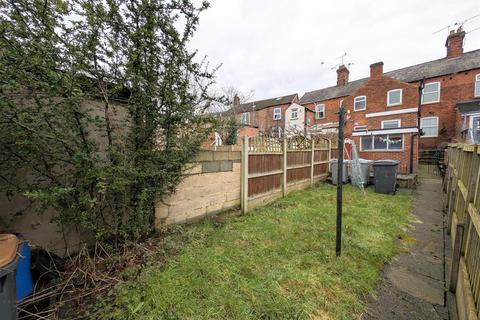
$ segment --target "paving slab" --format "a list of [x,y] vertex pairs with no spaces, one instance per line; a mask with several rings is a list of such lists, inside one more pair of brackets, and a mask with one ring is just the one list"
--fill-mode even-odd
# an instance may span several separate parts
[[445,260],[444,215],[442,211],[442,181],[435,179],[423,179],[418,186],[412,210],[415,220],[408,232],[408,236],[414,239],[413,244],[409,247],[403,249],[385,268],[376,295],[369,301],[367,313],[361,319],[406,319],[449,319],[447,309],[445,305],[446,294],[445,287]]

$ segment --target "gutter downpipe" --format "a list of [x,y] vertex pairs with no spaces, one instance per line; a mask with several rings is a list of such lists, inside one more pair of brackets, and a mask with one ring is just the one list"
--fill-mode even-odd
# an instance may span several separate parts
[[422,92],[424,87],[425,77],[421,80],[419,87],[418,109],[417,112],[417,128],[418,132],[416,133],[412,133],[410,141],[410,170],[409,170],[411,175],[413,172],[413,166],[414,150],[413,145],[414,147],[414,137],[417,136],[420,138],[421,134],[420,124],[421,112],[421,104]]

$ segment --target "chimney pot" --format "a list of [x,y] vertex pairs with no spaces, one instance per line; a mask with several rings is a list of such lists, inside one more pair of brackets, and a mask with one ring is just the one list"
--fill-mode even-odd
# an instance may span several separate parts
[[459,57],[463,55],[463,41],[466,33],[463,30],[463,26],[460,26],[456,31],[451,29],[450,33],[447,38],[445,45],[447,49],[447,59]]
[[346,66],[342,64],[342,65],[339,66],[337,70],[337,86],[344,86],[348,83],[349,77],[349,71]]
[[378,62],[370,65],[370,79],[375,79],[377,80],[382,78],[383,74],[383,62]]

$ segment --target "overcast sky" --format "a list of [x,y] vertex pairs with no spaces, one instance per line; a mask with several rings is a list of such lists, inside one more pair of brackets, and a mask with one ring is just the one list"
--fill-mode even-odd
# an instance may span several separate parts
[[[331,68],[340,63],[339,56],[346,52],[345,63],[353,63],[350,67],[350,81],[368,76],[370,63],[384,61],[384,72],[444,57],[446,53],[445,44],[448,29],[432,34],[438,30],[449,25],[453,28],[455,23],[480,14],[480,0],[447,0],[425,1],[414,0],[392,1],[369,1],[337,0],[331,1],[291,0],[211,0],[211,8],[201,15],[199,28],[192,42],[193,47],[199,49],[199,53],[207,56],[212,65],[223,64],[217,75],[218,86],[232,86],[242,91],[255,90],[254,100],[297,93],[301,96],[305,92],[336,84],[336,73]],[[480,29],[466,34],[465,51],[480,49]],[[464,28],[467,32],[480,26],[480,16],[466,22]]]

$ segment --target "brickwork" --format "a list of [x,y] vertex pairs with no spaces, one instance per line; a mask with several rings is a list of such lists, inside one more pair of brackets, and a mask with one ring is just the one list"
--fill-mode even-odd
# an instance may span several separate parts
[[[306,111],[306,124],[307,128],[319,124],[323,124],[327,123],[338,122],[338,113],[337,115],[339,109],[340,103],[344,98],[337,98],[331,99],[324,101],[320,101],[317,103],[312,103],[306,104],[303,106],[311,111]],[[315,106],[319,104],[325,104],[325,117],[322,119],[315,119]]]
[[460,27],[455,33],[455,30],[451,30],[446,42],[447,54],[447,58],[455,58],[461,56],[463,53],[463,42],[466,34],[462,27]]
[[474,93],[475,76],[480,73],[480,68],[456,74],[427,79],[425,83],[440,81],[440,101],[437,103],[425,104],[421,105],[421,117],[426,117],[435,116],[439,117],[438,137],[422,137],[419,146],[421,150],[436,149],[444,148],[450,142],[454,142],[461,141],[461,129],[463,124],[463,120],[456,106],[457,102],[473,99]]
[[[338,108],[342,100],[347,109],[350,113],[346,128],[346,137],[351,136],[354,126],[367,125],[369,130],[381,128],[381,121],[386,120],[401,119],[401,127],[412,127],[420,125],[417,114],[412,113],[371,118],[364,117],[367,113],[384,112],[408,108],[419,108],[419,91],[420,81],[406,83],[384,77],[383,63],[376,63],[371,65],[371,75],[365,84],[347,96],[338,96],[331,99],[304,104],[306,108],[312,111],[307,113],[306,126],[331,124],[338,121]],[[478,68],[460,72],[425,79],[425,83],[440,81],[440,97],[439,102],[420,105],[420,117],[438,117],[438,136],[414,138],[420,150],[443,149],[448,143],[463,141],[462,130],[468,123],[469,118],[464,119],[456,107],[458,102],[471,100],[475,98],[474,88],[476,75],[480,74],[480,64]],[[465,33],[461,27],[451,31],[445,44],[447,51],[447,59],[452,60],[462,57]],[[402,88],[402,104],[395,106],[387,106],[387,90]],[[348,82],[349,71],[343,64],[337,71],[337,87],[345,86]],[[353,111],[353,98],[364,94],[367,98],[367,106],[365,111]],[[325,119],[314,119],[314,111],[317,104],[325,104]],[[397,157],[392,152],[381,156]],[[375,157],[371,154],[364,157]],[[404,143],[408,140],[404,136]],[[402,167],[408,166],[402,163]]]
[[[361,126],[366,125],[369,131],[382,129],[382,122],[389,120],[400,120],[400,128],[409,128],[417,126],[417,112],[382,116],[366,117],[366,114],[394,111],[408,108],[412,108],[418,105],[419,94],[417,86],[382,76],[382,68],[383,64],[374,64],[371,68],[372,77],[368,81],[349,96],[344,99],[344,104],[347,111],[347,123],[345,127],[346,136],[352,136],[353,131],[355,126]],[[361,158],[372,160],[390,159],[399,161],[398,171],[402,173],[408,173],[410,169],[410,163],[411,133],[405,133],[403,136],[403,147],[401,150],[377,151],[362,151],[360,148],[360,137],[354,137]],[[402,89],[402,100],[400,104],[392,106],[388,106],[387,95],[388,91],[397,89]],[[366,110],[360,111],[354,111],[354,98],[358,96],[367,96]],[[413,159],[414,163],[414,169],[416,172],[418,159],[418,137],[415,137],[413,145],[414,151]]]
[[[398,151],[359,151],[359,157],[363,159],[374,160],[384,160],[386,159],[399,161],[399,164],[397,168],[398,173],[404,174],[409,173],[410,169],[410,150],[412,133],[404,133],[403,136],[403,149]],[[414,152],[413,157],[413,171],[416,172],[418,171],[418,136],[415,136],[413,142],[413,148]],[[357,150],[360,150],[360,137],[352,137],[357,147]]]
[[[369,130],[381,129],[381,121],[387,120],[400,119],[402,127],[412,127],[416,126],[416,113],[410,113],[366,118],[366,114],[394,111],[409,108],[415,108],[418,104],[418,86],[384,77],[371,80],[344,99],[344,105],[347,111],[349,117],[345,131],[348,136],[353,130],[354,126],[367,125]],[[402,104],[393,106],[387,106],[387,92],[396,89],[402,89]],[[354,98],[358,96],[366,96],[366,109],[362,111],[354,111]]]

